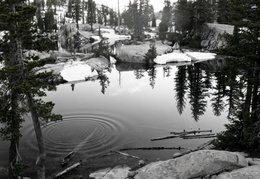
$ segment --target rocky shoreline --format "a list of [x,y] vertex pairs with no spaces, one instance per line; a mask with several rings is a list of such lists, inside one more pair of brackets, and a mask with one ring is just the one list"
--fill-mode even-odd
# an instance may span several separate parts
[[256,158],[248,158],[242,153],[224,151],[216,150],[200,150],[182,156],[177,158],[161,161],[153,162],[142,167],[136,170],[132,170],[131,168],[126,165],[122,165],[111,168],[101,169],[89,175],[96,179],[107,179],[111,178],[116,179],[123,179],[127,178],[138,179],[184,179],[192,178],[201,179],[219,179],[258,178],[260,175],[260,159]]

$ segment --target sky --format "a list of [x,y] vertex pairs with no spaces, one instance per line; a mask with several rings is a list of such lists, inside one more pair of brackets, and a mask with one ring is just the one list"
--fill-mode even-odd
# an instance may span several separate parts
[[[102,4],[106,5],[111,8],[116,9],[117,9],[118,0],[96,0],[94,1],[98,4]],[[154,6],[155,12],[158,12],[163,9],[164,5],[164,0],[150,0],[150,4]],[[126,7],[128,6],[129,2],[129,0],[119,0],[120,12],[122,12],[125,8]],[[132,2],[134,1],[132,0],[131,0]]]

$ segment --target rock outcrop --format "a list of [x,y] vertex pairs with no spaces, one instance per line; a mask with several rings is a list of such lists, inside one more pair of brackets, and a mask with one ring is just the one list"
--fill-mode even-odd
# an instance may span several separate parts
[[97,171],[91,174],[90,173],[90,177],[92,177],[96,179],[121,179],[126,178],[129,172],[130,168],[128,166],[124,165],[122,166],[117,166],[113,168],[108,168]]
[[225,36],[227,34],[233,34],[234,26],[230,25],[222,24],[217,24],[209,23],[205,25],[203,32],[201,35],[202,39],[201,46],[206,49],[212,51],[216,51],[221,49],[227,45],[227,42]]
[[260,174],[260,165],[248,166],[249,161],[242,155],[238,153],[232,152],[213,150],[202,150],[193,152],[175,159],[171,159],[164,161],[153,162],[133,172],[129,167],[123,166],[124,167],[119,166],[98,171],[90,175],[96,179],[98,179],[102,176],[103,179],[109,178],[125,178],[130,177],[136,179],[175,179],[200,178],[229,179],[259,178]]
[[137,171],[139,173],[135,177],[135,179],[144,179],[175,178],[193,178],[200,177],[217,174],[227,170],[231,170],[247,166],[248,164],[247,160],[241,155],[236,153],[228,152],[224,151],[208,150],[202,150],[200,151],[194,152],[175,159],[171,159],[169,160],[156,162],[149,164],[142,168]]
[[255,179],[260,178],[260,165],[254,165],[256,166],[252,166],[239,169],[229,172],[228,172],[223,173],[219,175],[214,179]]
[[[125,45],[120,47],[116,49],[116,56],[119,60],[123,62],[142,63],[146,63],[145,56],[145,55],[148,51],[150,48],[151,43],[150,42],[146,42],[138,45]],[[156,51],[158,55],[166,53],[172,50],[172,49],[170,46],[163,44],[160,42],[156,42],[155,45]]]

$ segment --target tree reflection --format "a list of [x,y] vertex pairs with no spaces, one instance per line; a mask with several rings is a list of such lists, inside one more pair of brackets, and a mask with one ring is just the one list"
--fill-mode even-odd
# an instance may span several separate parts
[[211,99],[212,104],[210,105],[212,106],[214,115],[219,116],[220,116],[223,111],[225,107],[224,97],[226,88],[224,84],[225,76],[224,74],[218,72],[215,74],[216,78],[216,86],[214,87],[213,88],[215,92],[214,92],[210,95],[212,96]]
[[170,77],[171,73],[171,67],[169,66],[165,66],[167,67],[163,67],[163,76],[166,77]]
[[175,80],[176,88],[175,86],[176,95],[175,97],[177,101],[177,107],[179,114],[183,114],[182,113],[186,105],[186,101],[185,96],[187,89],[187,76],[186,71],[187,73],[187,67],[185,66],[180,66],[177,71],[176,74]]
[[199,116],[203,115],[206,109],[207,105],[206,97],[209,96],[208,91],[208,90],[205,86],[205,84],[203,80],[203,75],[201,69],[199,68],[199,64],[196,64],[196,65],[188,67],[188,78],[189,96],[192,114],[192,115],[196,122],[197,121],[199,120]]
[[156,78],[156,74],[157,72],[155,68],[152,68],[147,71],[148,73],[148,75],[150,78],[149,77],[150,85],[153,89],[154,87]]
[[136,76],[136,79],[142,79],[140,78],[144,77],[144,72],[146,72],[142,69],[138,69],[134,71],[134,75]]
[[101,86],[101,91],[104,95],[105,93],[105,91],[108,86],[109,86],[110,82],[108,77],[104,72],[100,71],[98,71],[98,78],[96,79],[99,79],[99,82]]
[[228,64],[223,71],[226,76],[226,84],[229,88],[227,95],[228,95],[229,109],[229,118],[231,123],[226,125],[227,131],[219,134],[218,139],[215,144],[220,149],[226,148],[235,149],[239,148],[243,150],[248,149],[259,149],[260,140],[259,137],[260,131],[259,126],[260,128],[259,118],[260,114],[259,107],[259,66],[256,61],[248,59],[247,60],[241,59],[229,59]]

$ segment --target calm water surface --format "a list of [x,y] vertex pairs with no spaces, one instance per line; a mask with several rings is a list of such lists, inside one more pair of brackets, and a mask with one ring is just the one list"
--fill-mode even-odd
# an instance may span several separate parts
[[[180,78],[180,69],[183,68],[187,76],[189,66],[184,66],[180,67],[174,66],[160,66],[147,70],[143,69],[133,70],[135,67],[127,65],[122,66],[114,66],[111,71],[105,71],[101,78],[91,81],[87,81],[74,84],[64,84],[57,86],[56,92],[48,92],[46,100],[55,102],[54,112],[63,115],[63,121],[46,124],[43,128],[44,139],[46,144],[47,155],[54,160],[59,160],[71,151],[76,150],[78,154],[84,157],[99,156],[106,154],[112,149],[118,150],[123,148],[146,147],[183,147],[189,149],[193,149],[206,142],[211,139],[187,139],[185,140],[177,138],[157,141],[151,141],[151,139],[170,135],[171,131],[195,130],[200,128],[201,130],[210,129],[215,133],[224,130],[223,124],[227,123],[226,114],[224,110],[219,117],[213,114],[211,95],[216,92],[215,79],[214,73],[207,72],[197,67],[198,72],[201,76],[197,78],[205,85],[209,75],[211,86],[204,85],[203,89],[197,89],[203,95],[201,100],[203,104],[190,103],[192,97],[190,88],[196,88],[187,81],[186,84],[191,87],[186,87],[183,94],[184,104],[182,110],[178,105],[177,94],[176,90],[179,85],[177,78]],[[23,159],[35,161],[38,155],[38,149],[31,120],[30,119],[25,122],[23,129],[23,136],[20,147]],[[181,152],[178,150],[133,150],[125,152],[150,160],[165,159],[171,158],[175,152]],[[7,165],[8,143],[2,143],[1,148],[1,158],[4,158],[0,165]],[[199,111],[195,121],[194,114],[194,105],[205,105],[200,113]]]

